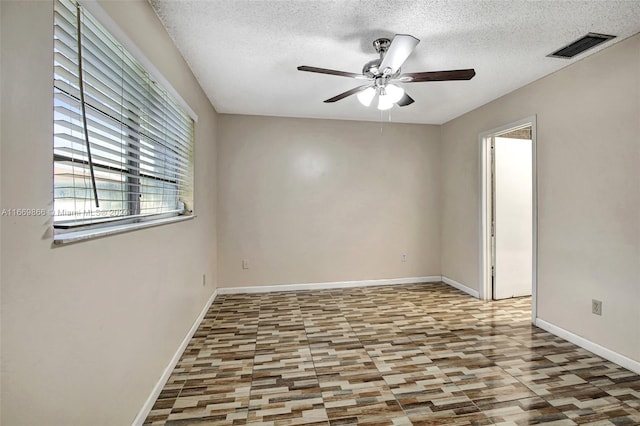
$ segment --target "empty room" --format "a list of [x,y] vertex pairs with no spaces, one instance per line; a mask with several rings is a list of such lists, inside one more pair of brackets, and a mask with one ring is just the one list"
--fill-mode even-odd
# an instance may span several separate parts
[[3,426],[238,425],[640,425],[640,1],[471,0],[449,1],[261,0],[0,0],[0,321],[0,422]]

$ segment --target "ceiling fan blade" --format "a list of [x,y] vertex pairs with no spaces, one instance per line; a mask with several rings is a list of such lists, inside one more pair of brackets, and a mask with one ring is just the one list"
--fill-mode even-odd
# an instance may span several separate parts
[[304,71],[325,74],[355,78],[362,78],[365,77],[361,74],[354,73],[335,70],[321,68],[308,66],[300,66],[296,68],[300,71]]
[[359,92],[364,90],[369,87],[371,86],[369,85],[364,85],[357,87],[342,93],[324,101],[326,103],[332,103],[340,100],[352,95],[359,93]]
[[413,98],[412,98],[405,92],[404,96],[397,102],[397,105],[401,107],[407,106],[415,102]]
[[406,73],[398,77],[398,80],[405,82],[414,82],[437,81],[466,80],[472,79],[475,75],[475,69],[463,69],[461,70],[435,71],[431,72]]
[[402,65],[410,55],[420,41],[420,40],[410,35],[396,34],[394,38],[386,52],[382,61],[379,67],[380,70],[384,70],[387,68],[391,68],[391,74],[395,73]]

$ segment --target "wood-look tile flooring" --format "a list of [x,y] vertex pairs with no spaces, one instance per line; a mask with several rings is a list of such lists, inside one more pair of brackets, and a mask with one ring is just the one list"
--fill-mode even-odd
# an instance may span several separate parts
[[186,350],[145,422],[149,425],[241,425],[248,424],[285,425],[303,424],[310,425],[522,425],[526,424],[581,425],[640,425],[640,376],[531,325],[529,298],[484,303],[442,283],[429,284],[218,296]]

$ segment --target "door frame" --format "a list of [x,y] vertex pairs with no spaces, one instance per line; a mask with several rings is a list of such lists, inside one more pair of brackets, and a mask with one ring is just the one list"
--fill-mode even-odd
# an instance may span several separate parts
[[538,245],[537,212],[537,160],[536,156],[537,148],[537,117],[533,115],[517,121],[480,133],[478,137],[479,143],[480,179],[479,216],[479,227],[480,231],[479,246],[480,259],[479,264],[479,295],[481,300],[488,300],[492,299],[491,276],[492,247],[491,242],[491,212],[492,208],[491,197],[492,190],[491,173],[491,149],[490,139],[495,136],[530,125],[532,136],[532,244],[532,323],[535,323],[537,316],[537,249]]

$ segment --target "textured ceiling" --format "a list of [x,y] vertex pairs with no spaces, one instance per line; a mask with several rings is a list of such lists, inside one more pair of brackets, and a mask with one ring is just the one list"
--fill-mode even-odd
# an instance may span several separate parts
[[[227,113],[378,121],[382,118],[396,122],[441,124],[628,37],[640,31],[640,1],[563,1],[559,0],[523,1],[485,0],[481,1],[275,0],[149,0],[218,112]],[[469,81],[408,83],[403,86],[416,102],[409,106],[381,113],[375,107],[365,108],[353,96],[333,104],[324,104],[323,100],[361,84],[360,80],[298,71],[296,66],[305,65],[359,73],[366,62],[377,57],[372,45],[374,38],[391,37],[397,33],[410,34],[422,40],[402,68],[403,72],[436,71],[450,69],[475,68],[477,75]],[[588,33],[614,34],[617,38],[571,60],[548,58],[548,54]]]

